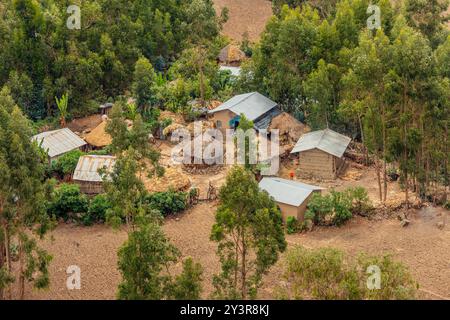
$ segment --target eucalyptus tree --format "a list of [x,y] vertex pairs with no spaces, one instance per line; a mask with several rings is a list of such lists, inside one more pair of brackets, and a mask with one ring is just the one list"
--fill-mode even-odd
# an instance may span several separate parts
[[[19,298],[23,299],[25,294],[25,282],[31,282],[37,288],[44,288],[49,286],[48,266],[52,257],[44,250],[39,247],[37,240],[43,237],[53,224],[47,213],[47,201],[51,186],[44,181],[44,164],[46,160],[36,143],[31,142],[32,131],[29,122],[10,96],[9,90],[5,87],[0,91],[0,181],[0,270],[1,276],[0,291],[4,297],[12,298],[11,282],[17,282]],[[17,269],[12,267],[13,254],[12,250],[13,246],[17,246],[17,256],[18,262]]]
[[214,297],[222,299],[244,299],[256,297],[258,288],[261,284],[263,275],[277,262],[280,253],[284,251],[286,247],[282,222],[281,214],[274,201],[267,193],[260,190],[252,172],[236,165],[227,176],[225,185],[220,189],[219,196],[220,203],[216,213],[215,222],[212,228],[211,239],[218,243],[217,253],[220,259],[222,269],[220,274],[214,276],[213,283],[215,288]]

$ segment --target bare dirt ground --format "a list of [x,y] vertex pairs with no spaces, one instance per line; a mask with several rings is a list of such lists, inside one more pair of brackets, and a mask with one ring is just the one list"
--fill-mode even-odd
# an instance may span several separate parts
[[267,0],[214,0],[214,4],[217,12],[220,14],[222,8],[227,7],[229,10],[229,20],[224,26],[223,34],[238,42],[242,39],[242,35],[247,32],[251,41],[257,41],[260,35],[264,29],[267,22],[272,15],[271,1]]
[[96,114],[82,118],[75,119],[69,123],[68,123],[67,127],[71,130],[78,133],[89,132],[95,128],[102,122],[102,118],[100,114]]
[[[416,211],[410,216],[411,224],[403,229],[397,219],[370,220],[356,217],[341,228],[318,228],[309,233],[287,236],[288,246],[301,245],[309,248],[330,247],[340,248],[352,256],[362,252],[373,254],[390,254],[407,265],[420,285],[419,297],[425,299],[450,299],[450,228],[449,223],[441,230],[436,227],[436,223],[444,218],[449,221],[449,211],[437,208],[428,207]],[[52,233],[53,240],[47,239],[41,243],[54,257],[50,267],[51,285],[49,290],[40,292],[27,288],[26,299],[114,299],[121,274],[117,271],[117,251],[126,239],[125,231],[114,231],[110,227],[101,225],[89,227],[61,224]],[[213,224],[217,202],[206,202],[198,205],[176,218],[167,219],[163,228],[169,238],[180,249],[183,258],[191,256],[204,267],[203,297],[207,298],[213,289],[211,282],[212,276],[219,271],[220,266],[216,254],[216,245],[208,239]],[[362,177],[357,181],[349,181],[339,180],[333,183],[322,183],[323,186],[335,185],[339,188],[355,185],[362,185],[369,189],[370,198],[377,199],[377,190],[374,169],[359,172]],[[260,291],[260,298],[274,299],[273,290],[282,283],[283,257],[264,279],[264,284]],[[82,289],[69,291],[66,287],[66,268],[72,264],[81,267]],[[201,186],[201,198],[210,178],[218,188],[225,180],[226,169],[212,177],[197,175],[192,176],[193,183]],[[397,185],[393,183],[389,185],[391,192],[398,192]],[[171,270],[175,273],[179,271],[181,262]],[[290,172],[288,168],[283,168],[282,173]]]

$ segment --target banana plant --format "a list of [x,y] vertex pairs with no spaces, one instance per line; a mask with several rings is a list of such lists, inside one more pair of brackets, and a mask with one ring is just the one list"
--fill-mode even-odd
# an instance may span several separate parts
[[60,124],[63,129],[66,125],[66,120],[68,113],[68,95],[66,92],[65,95],[64,93],[60,99],[59,100],[56,96],[55,98],[56,102],[60,115]]

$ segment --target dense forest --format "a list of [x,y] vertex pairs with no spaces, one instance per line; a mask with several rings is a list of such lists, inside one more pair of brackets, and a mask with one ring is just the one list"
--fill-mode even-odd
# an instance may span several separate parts
[[[194,45],[203,45],[217,41],[222,21],[226,18],[226,11],[223,17],[217,17],[210,0],[170,0],[126,1],[112,0],[79,1],[51,0],[40,1],[32,0],[8,0],[0,3],[0,86],[6,84],[10,87],[13,97],[27,115],[34,119],[41,119],[55,114],[56,106],[54,96],[60,96],[67,92],[70,98],[70,106],[74,115],[86,114],[97,110],[98,104],[115,98],[130,90],[136,63],[140,57],[147,58],[158,72],[165,72],[184,51]],[[66,12],[68,5],[80,3],[82,21],[80,30],[69,30],[65,24],[70,15]]]
[[[392,5],[388,0],[373,1],[359,0],[329,1],[275,1],[274,7],[277,14],[268,24],[260,42],[253,51],[253,59],[248,62],[240,84],[245,91],[258,90],[269,95],[287,110],[317,129],[328,127],[347,133],[361,140],[375,160],[380,176],[380,198],[386,199],[387,163],[396,163],[400,166],[402,183],[424,196],[432,183],[449,184],[449,138],[450,78],[449,70],[450,46],[449,30],[446,28],[448,1],[424,1],[409,0]],[[367,30],[368,7],[372,2],[381,8],[381,29]]]

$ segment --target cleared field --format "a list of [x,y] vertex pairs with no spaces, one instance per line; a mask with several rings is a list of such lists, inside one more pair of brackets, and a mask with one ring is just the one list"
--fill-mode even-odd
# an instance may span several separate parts
[[267,0],[214,0],[214,4],[217,11],[220,13],[221,9],[225,7],[229,8],[229,20],[224,26],[223,33],[235,41],[239,42],[242,38],[243,33],[247,31],[252,42],[258,40],[260,35],[264,29],[266,24],[272,13],[271,1]]

